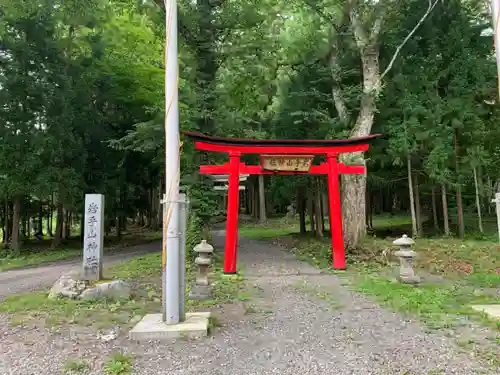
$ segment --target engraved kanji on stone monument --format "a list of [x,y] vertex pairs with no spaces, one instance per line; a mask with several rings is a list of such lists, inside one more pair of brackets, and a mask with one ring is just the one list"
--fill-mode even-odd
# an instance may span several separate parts
[[104,196],[100,194],[86,194],[85,199],[85,212],[83,250],[83,275],[86,280],[97,280],[102,279],[102,267],[103,245],[104,203]]

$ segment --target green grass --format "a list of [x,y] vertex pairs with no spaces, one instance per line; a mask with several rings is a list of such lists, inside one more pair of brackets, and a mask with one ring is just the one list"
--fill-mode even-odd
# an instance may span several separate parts
[[427,283],[419,287],[415,287],[399,283],[395,280],[391,280],[374,274],[367,274],[359,276],[354,285],[356,290],[375,297],[378,301],[387,305],[396,311],[415,314],[428,325],[429,328],[451,328],[460,324],[464,324],[464,320],[456,319],[460,316],[471,317],[475,316],[477,319],[486,323],[485,317],[483,315],[476,313],[468,307],[471,304],[490,303],[494,302],[494,298],[482,297],[473,297],[466,293],[459,287],[451,285],[445,286],[438,284]]
[[[456,316],[474,317],[483,323],[487,322],[481,314],[477,314],[467,306],[474,304],[499,303],[498,299],[492,291],[488,294],[488,289],[500,288],[500,280],[496,271],[499,253],[497,245],[490,245],[469,243],[465,244],[453,239],[418,240],[415,249],[419,255],[416,265],[417,271],[425,275],[433,274],[437,277],[435,282],[426,281],[418,288],[396,282],[393,278],[395,263],[387,264],[387,260],[382,255],[382,250],[391,246],[392,239],[381,240],[367,238],[363,244],[363,249],[348,256],[348,270],[342,274],[353,280],[356,289],[374,297],[398,311],[416,314],[431,326],[441,322],[445,325],[449,324],[446,315],[457,321]],[[306,237],[288,236],[281,240],[297,257],[319,268],[333,272],[331,265],[331,246],[329,242]],[[489,254],[488,258],[483,254]]]
[[[265,224],[257,223],[243,223],[239,229],[239,234],[251,239],[271,239],[290,234],[299,233],[300,229],[299,224],[296,218],[275,218],[268,220]],[[411,226],[411,218],[404,216],[395,216],[385,215],[372,218],[375,229],[382,230],[396,226]],[[309,231],[309,218],[306,218],[306,226]],[[325,217],[325,226],[329,226],[329,220]]]
[[126,375],[131,374],[132,370],[132,357],[118,352],[114,352],[111,356],[104,364],[104,373],[108,375]]
[[0,307],[0,311],[12,314],[12,323],[15,325],[27,325],[34,320],[39,320],[46,326],[56,326],[64,324],[75,324],[85,326],[92,326],[98,329],[107,328],[117,324],[128,324],[135,315],[141,316],[148,312],[160,307],[159,301],[150,300],[142,298],[138,299],[112,301],[108,300],[82,301],[62,299],[48,300],[46,292],[37,292],[9,296],[5,299]]
[[89,369],[90,367],[87,361],[86,361],[82,359],[72,359],[74,360],[69,360],[65,363],[63,371],[64,374],[75,374],[82,373]]
[[[90,301],[59,299],[52,300],[47,298],[47,292],[26,293],[9,296],[0,305],[0,312],[6,312],[12,314],[12,322],[16,325],[26,325],[35,319],[48,326],[71,324],[86,325],[98,328],[106,328],[116,324],[125,325],[132,325],[138,317],[150,312],[161,312],[161,253],[154,253],[132,259],[126,262],[113,266],[106,271],[106,278],[130,280],[135,285],[133,295],[131,299],[113,301],[105,299]],[[211,278],[214,283],[212,290],[212,299],[204,301],[194,301],[187,299],[185,304],[187,312],[202,308],[209,308],[238,300],[240,294],[245,292],[242,281],[243,277],[227,278],[223,277],[222,268],[222,260],[220,256],[214,256],[215,262]],[[187,261],[187,284],[186,298],[188,298],[190,285],[195,278],[192,261]]]
[[412,224],[411,217],[404,215],[381,215],[373,217],[373,227],[376,229],[382,229],[394,227],[402,227],[407,226]]
[[298,232],[298,226],[293,228],[293,226],[289,228],[270,228],[246,227],[239,229],[239,235],[241,235],[251,239],[271,239],[282,236]]

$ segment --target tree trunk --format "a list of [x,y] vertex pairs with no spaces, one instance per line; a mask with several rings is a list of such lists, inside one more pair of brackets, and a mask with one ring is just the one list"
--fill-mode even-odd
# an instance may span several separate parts
[[65,234],[65,238],[68,239],[71,237],[72,219],[72,215],[71,211],[67,210],[66,213],[66,221]]
[[431,195],[432,205],[433,221],[434,229],[437,231],[435,232],[439,231],[439,227],[437,210],[436,195],[435,187],[436,186],[432,185]]
[[46,227],[47,235],[51,237],[53,236],[51,225],[51,223],[50,225],[52,219],[51,214],[52,207],[50,207],[47,213],[46,220]]
[[310,195],[309,195],[307,199],[308,211],[310,222],[310,229],[313,236],[317,235],[316,234],[316,229],[314,213],[314,197]]
[[[381,88],[379,65],[379,56],[378,35],[381,30],[373,30],[369,41],[366,35],[366,31],[362,30],[361,21],[357,19],[358,15],[354,12],[350,12],[351,22],[354,27],[355,38],[360,52],[361,58],[363,77],[363,91],[361,96],[359,113],[354,127],[351,133],[351,137],[357,137],[366,136],[370,134],[376,110],[376,100]],[[357,248],[361,239],[366,233],[365,196],[366,190],[366,177],[363,173],[362,175],[343,175],[342,182],[342,202],[344,237],[346,249],[352,249]],[[355,164],[366,166],[363,153],[353,153],[348,156],[355,159]],[[346,154],[343,158],[348,158]]]
[[28,239],[30,239],[31,235],[31,218],[28,214],[26,217],[26,226],[25,237]]
[[420,193],[419,184],[419,178],[418,173],[419,172],[415,173],[414,183],[415,203],[415,210],[417,226],[417,236],[422,236],[423,232],[422,218],[421,213]]
[[3,212],[2,229],[2,242],[4,246],[5,247],[7,243],[8,223],[8,206],[6,203],[3,208]]
[[253,198],[252,196],[253,204],[253,217],[254,219],[258,219],[259,215],[258,206],[259,208],[259,195],[258,182],[258,178],[255,178],[253,184]]
[[[246,183],[245,186],[246,188],[244,192],[244,197],[245,197],[244,201],[245,211],[247,215],[250,215],[250,205],[248,197],[249,197],[249,192],[248,194],[249,188],[248,183]],[[225,210],[226,204],[226,195],[224,191],[223,202],[223,210]]]
[[162,187],[163,178],[160,178],[160,181],[158,187],[158,192],[156,204],[157,204],[157,217],[158,229],[163,228],[163,207],[162,200],[163,196]]
[[328,193],[324,192],[322,192],[322,210],[325,217],[328,217],[329,215],[329,198]]
[[[253,217],[254,209],[253,189],[253,185],[252,178],[251,178],[246,181],[248,181],[247,186],[248,186],[247,191],[247,203],[249,210],[248,209],[248,214],[252,217]],[[224,198],[224,209],[227,210],[227,193]]]
[[456,193],[457,207],[457,214],[458,232],[459,238],[464,238],[465,234],[465,227],[463,211],[462,194],[462,190],[460,185],[457,185]]
[[261,223],[263,223],[267,221],[266,208],[265,185],[264,176],[259,174],[258,178],[259,192],[259,218]]
[[371,196],[368,190],[368,186],[367,184],[366,199],[366,217],[367,229],[369,230],[373,230],[372,226],[370,225],[372,224],[370,219],[371,213]]
[[84,238],[85,220],[85,214],[81,214],[79,218],[80,222],[80,239],[82,242]]
[[479,191],[479,194],[481,206],[482,208],[484,204],[483,199],[485,196],[485,178],[483,174],[484,172],[480,165],[477,168],[478,187]]
[[9,209],[9,204],[10,203],[6,202],[5,207],[5,217],[3,243],[4,243],[4,247],[8,247],[10,238],[9,234],[11,227],[11,223],[10,216],[11,218],[11,213]]
[[412,222],[412,236],[418,236],[418,226],[416,214],[413,187],[412,175],[411,156],[409,153],[407,156],[407,169],[408,181],[409,193],[410,207]]
[[63,231],[64,213],[64,208],[62,203],[58,202],[57,207],[56,227],[52,244],[52,247],[55,248],[61,245]]
[[43,236],[43,205],[41,202],[40,205],[38,219],[37,232],[41,235]]
[[302,193],[303,190],[301,188],[297,189],[297,209],[299,214],[300,232],[301,234],[305,234],[307,232],[306,225],[305,200]]
[[490,199],[492,191],[493,191],[492,186],[492,182],[490,177],[488,174],[487,181],[487,190],[485,194],[486,202],[486,206],[488,209],[488,215],[492,215],[492,206],[490,202]]
[[[148,202],[147,215],[148,227],[151,228],[152,228],[153,220],[153,190],[151,186],[148,190]],[[133,219],[135,223],[135,218],[133,218]]]
[[28,236],[26,235],[27,229],[27,224],[26,217],[25,215],[21,215],[21,222],[20,226],[22,237],[26,238]]
[[480,233],[484,233],[483,228],[482,220],[481,207],[480,193],[478,179],[477,172],[477,168],[473,166],[473,174],[475,186],[475,191],[476,205],[478,217],[478,224]]
[[455,161],[455,166],[457,178],[456,198],[457,204],[457,210],[458,232],[459,238],[464,238],[465,234],[465,228],[463,212],[462,191],[460,174],[459,165],[459,149],[458,142],[457,131],[456,128],[453,132],[454,147]]
[[[128,197],[128,185],[126,184],[125,183],[122,189],[120,189],[119,201],[119,214],[120,220],[119,222],[121,231],[126,231],[127,229],[127,217],[125,208]],[[149,214],[147,210],[143,213],[145,214],[146,226],[150,227]]]
[[259,211],[260,204],[259,199],[259,191],[258,178],[257,175],[254,181],[254,218],[258,220],[260,212]]
[[[122,228],[123,224],[122,221],[123,219],[121,215],[118,215],[116,219],[116,234],[118,239],[120,240],[122,237]],[[141,221],[145,222],[145,215],[141,215]]]
[[49,206],[47,221],[47,229],[48,235],[52,237],[53,235],[53,222],[54,202],[54,195],[52,192],[51,196],[51,200]]
[[314,197],[315,207],[314,207],[316,222],[316,235],[321,238],[323,238],[324,234],[323,233],[323,227],[321,211],[320,185],[319,178],[315,178],[313,182],[316,185],[314,191]]
[[66,239],[68,238],[67,235],[68,229],[67,231],[68,223],[68,212],[67,210],[63,210],[63,220],[62,235],[62,239]]
[[6,225],[7,231],[6,238],[7,236],[7,244],[10,245],[11,240],[12,240],[13,216],[13,205],[12,205],[9,203],[7,203],[7,221]]
[[16,251],[20,250],[21,245],[20,242],[20,224],[21,216],[20,218],[21,212],[21,199],[17,196],[14,201],[13,209],[12,224],[12,229],[11,248]]
[[321,225],[321,230],[324,236],[324,233],[326,229],[325,218],[326,216],[324,208],[324,201],[323,203],[324,196],[322,192],[319,193],[320,203],[320,207]]
[[159,229],[158,220],[158,208],[159,206],[157,200],[159,196],[159,195],[156,190],[158,189],[152,187],[151,189],[150,208],[150,212],[151,220],[150,218],[151,228],[153,230],[157,230]]
[[447,196],[446,187],[443,183],[441,186],[442,205],[443,209],[443,213],[444,231],[445,235],[448,236],[450,235],[449,220],[448,211]]
[[365,202],[366,180],[366,175],[343,175],[342,184],[342,213],[345,247],[348,249],[353,249],[357,248],[361,239],[366,234],[365,209],[366,211]]
[[371,195],[370,198],[369,218],[369,220],[368,224],[371,229],[375,228],[374,227],[373,222],[373,203],[373,195]]

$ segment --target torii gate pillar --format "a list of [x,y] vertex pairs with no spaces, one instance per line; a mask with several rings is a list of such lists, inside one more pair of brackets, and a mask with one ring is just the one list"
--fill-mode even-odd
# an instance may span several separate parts
[[226,226],[226,237],[224,261],[224,273],[231,274],[236,274],[236,264],[238,233],[239,201],[239,176],[240,158],[241,154],[237,152],[229,153],[229,170],[228,193],[227,219]]

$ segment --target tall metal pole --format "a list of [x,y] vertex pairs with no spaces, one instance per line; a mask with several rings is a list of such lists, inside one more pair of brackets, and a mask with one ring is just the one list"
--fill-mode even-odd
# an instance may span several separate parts
[[492,22],[493,30],[493,35],[496,55],[497,67],[497,76],[498,82],[499,96],[500,98],[500,35],[499,31],[500,31],[499,25],[500,17],[500,0],[491,0],[491,7],[493,23]]
[[179,295],[180,301],[179,309],[180,321],[185,321],[185,288],[186,266],[186,254],[187,230],[188,208],[189,203],[186,194],[181,193],[179,196],[179,200],[180,212],[179,216],[180,220],[180,227],[179,227],[181,235],[180,242],[180,282]]
[[163,292],[164,303],[163,320],[168,324],[179,324],[180,315],[180,295],[179,291],[180,285],[180,260],[179,207],[180,156],[179,121],[178,88],[178,78],[177,5],[176,0],[165,0],[166,22],[165,71],[165,139],[166,153],[165,164],[166,168],[165,201],[163,232],[162,267],[164,279]]

